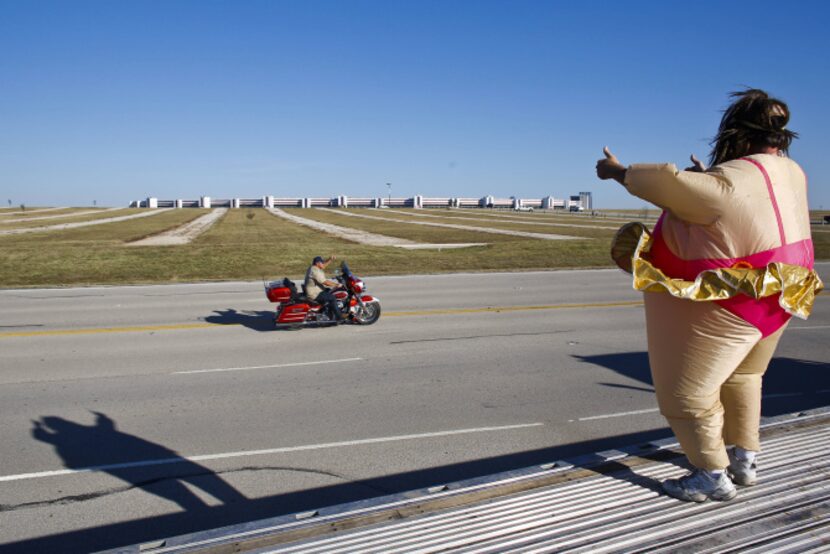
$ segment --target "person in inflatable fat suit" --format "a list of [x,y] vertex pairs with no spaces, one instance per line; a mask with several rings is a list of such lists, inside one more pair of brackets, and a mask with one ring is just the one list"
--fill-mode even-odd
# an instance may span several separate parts
[[628,224],[618,231],[611,253],[619,266],[633,274],[634,287],[644,293],[649,360],[658,403],[694,470],[682,478],[663,481],[663,490],[671,496],[687,501],[730,500],[737,495],[735,484],[749,486],[756,483],[756,457],[760,449],[761,380],[791,315],[807,318],[822,284],[813,268],[814,257],[807,202],[807,181],[800,166],[786,156],[795,133],[786,128],[790,115],[788,105],[757,88],[732,93],[733,103],[725,110],[713,146],[708,170],[692,155],[693,166],[681,172],[672,164],[635,164],[625,168],[607,148],[595,168],[600,179],[615,179],[634,195],[660,207],[663,211],[651,234],[641,223]]

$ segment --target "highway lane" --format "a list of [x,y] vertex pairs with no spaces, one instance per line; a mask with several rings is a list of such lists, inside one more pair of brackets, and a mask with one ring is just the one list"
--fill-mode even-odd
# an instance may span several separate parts
[[[266,301],[260,283],[222,283],[189,285],[0,291],[0,441],[0,541],[9,549],[55,547],[86,551],[225,524],[413,489],[632,443],[666,433],[649,384],[640,299],[620,272],[607,270],[366,278],[371,291],[383,299],[384,315],[375,326],[278,332],[269,329]],[[827,343],[830,321],[825,294],[809,322],[795,321],[783,340],[768,381],[765,413],[772,414],[830,404]]]
[[[229,310],[256,312],[272,309],[264,295],[262,282],[223,282],[219,283],[148,286],[0,290],[0,301],[4,307],[0,315],[0,336],[8,332],[43,331],[96,327],[154,325],[204,322],[206,318],[221,316]],[[618,299],[622,293],[627,300],[637,300],[638,296],[633,290],[629,292],[619,270],[573,271],[477,274],[429,275],[409,277],[366,277],[370,292],[382,297],[384,311],[454,308],[477,308],[487,306],[535,305],[551,302],[589,302]],[[589,283],[583,277],[586,273],[592,276]],[[302,277],[292,276],[299,282]]]

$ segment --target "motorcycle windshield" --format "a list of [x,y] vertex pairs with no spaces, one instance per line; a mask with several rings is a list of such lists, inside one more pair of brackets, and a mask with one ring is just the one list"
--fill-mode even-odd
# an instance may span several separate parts
[[344,260],[341,264],[341,273],[345,276],[351,275],[351,272],[348,265]]

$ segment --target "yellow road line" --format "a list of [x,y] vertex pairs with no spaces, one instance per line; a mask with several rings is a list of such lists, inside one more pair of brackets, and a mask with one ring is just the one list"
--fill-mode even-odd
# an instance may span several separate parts
[[[568,309],[588,309],[643,306],[643,301],[632,301],[547,305],[468,308],[439,309],[410,311],[384,312],[383,317],[398,317],[431,316],[495,312],[493,313],[508,312]],[[153,325],[141,326],[97,328],[9,332],[0,332],[0,338],[48,336],[83,335],[93,334],[182,330],[215,328],[242,325],[241,323],[192,323],[188,324]],[[830,291],[822,291],[816,296],[826,298],[830,296]]]
[[497,312],[507,312],[541,310],[568,309],[593,308],[627,307],[644,305],[642,301],[626,301],[624,302],[592,303],[551,305],[529,306],[516,306],[494,307],[472,308],[442,309],[415,311],[389,312],[382,314],[386,317],[400,317],[430,315],[448,315],[470,313]]
[[[627,301],[619,302],[525,306],[486,307],[476,308],[439,309],[412,311],[384,312],[383,317],[400,317],[465,314],[469,313],[508,312],[565,309],[585,309],[641,306],[643,301]],[[0,338],[48,336],[87,335],[92,334],[138,332],[182,330],[214,328],[241,325],[241,323],[191,323],[187,324],[153,325],[122,327],[92,328],[10,332],[0,332]]]
[[223,324],[203,323],[194,323],[192,324],[180,324],[158,325],[119,327],[70,329],[56,330],[32,331],[10,332],[4,332],[0,333],[0,338],[19,337],[44,336],[79,335],[109,333],[134,332],[160,331],[190,329],[210,328]]

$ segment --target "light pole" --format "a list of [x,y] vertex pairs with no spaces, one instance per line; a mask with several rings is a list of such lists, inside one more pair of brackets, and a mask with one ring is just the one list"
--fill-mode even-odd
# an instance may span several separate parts
[[386,185],[388,188],[388,201],[387,206],[390,206],[391,208],[391,183],[388,183],[387,181]]

